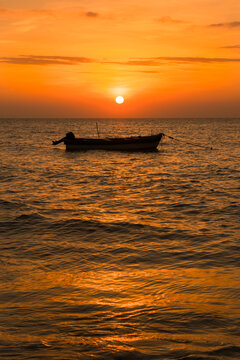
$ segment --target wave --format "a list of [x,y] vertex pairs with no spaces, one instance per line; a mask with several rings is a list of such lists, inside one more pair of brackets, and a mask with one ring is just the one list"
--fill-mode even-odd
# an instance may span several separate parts
[[180,229],[131,223],[127,222],[102,222],[94,220],[74,219],[56,220],[37,213],[27,213],[16,216],[13,220],[0,222],[0,231],[6,241],[14,243],[16,247],[21,249],[22,256],[30,256],[31,258],[61,256],[68,253],[74,257],[76,249],[84,254],[82,261],[85,262],[121,264],[123,266],[142,266],[146,267],[160,265],[165,266],[198,267],[203,268],[221,266],[239,266],[239,246],[224,239],[216,239],[216,235],[196,234]]
[[228,357],[231,359],[235,359],[240,358],[240,347],[238,346],[226,346],[224,347],[220,347],[208,353],[211,356],[221,356]]
[[2,199],[0,199],[0,208],[4,210],[8,210],[12,211],[10,210],[23,209],[28,209],[28,206],[22,202],[18,201],[9,201]]

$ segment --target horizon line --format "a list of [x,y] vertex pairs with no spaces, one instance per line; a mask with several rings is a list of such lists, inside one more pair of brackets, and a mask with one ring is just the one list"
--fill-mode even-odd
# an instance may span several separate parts
[[29,120],[27,119],[34,120],[42,120],[47,119],[58,120],[56,119],[67,120],[71,119],[74,120],[95,120],[97,119],[102,120],[119,119],[117,120],[124,119],[240,119],[240,115],[238,116],[226,116],[218,117],[220,116],[215,117],[211,116],[210,117],[206,116],[196,117],[198,116],[190,116],[172,117],[174,116],[168,117],[169,116],[163,117],[165,116],[159,117],[150,117],[152,116],[146,117],[28,117],[30,116],[24,117],[1,117],[0,115],[0,120]]

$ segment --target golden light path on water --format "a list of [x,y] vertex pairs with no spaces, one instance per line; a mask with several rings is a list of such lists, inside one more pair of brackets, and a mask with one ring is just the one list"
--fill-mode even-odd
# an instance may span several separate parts
[[[194,312],[200,314],[213,313],[217,312],[218,316],[225,315],[229,308],[229,316],[233,318],[238,315],[238,307],[235,299],[226,297],[226,290],[238,286],[239,276],[234,269],[200,269],[196,268],[177,270],[147,268],[142,270],[136,268],[124,270],[124,267],[118,271],[96,269],[92,271],[81,272],[73,268],[72,272],[66,271],[53,271],[47,272],[35,271],[22,277],[14,286],[15,290],[27,291],[30,289],[45,294],[55,288],[63,289],[59,295],[49,296],[48,303],[50,311],[55,312],[61,325],[68,328],[65,334],[45,335],[40,339],[36,336],[28,335],[27,340],[35,342],[41,341],[42,345],[50,348],[58,343],[60,347],[67,344],[94,344],[118,351],[135,349],[136,344],[144,353],[152,353],[151,344],[154,344],[155,350],[159,350],[156,344],[161,348],[161,343],[174,341],[174,349],[183,349],[191,343],[192,350],[202,350],[199,341],[199,334],[172,332],[171,325],[167,320],[164,325],[164,316],[170,314],[184,324],[188,313]],[[202,335],[202,341],[216,343],[229,341],[226,336],[217,331]],[[93,327],[94,331],[91,338],[74,334],[79,327],[85,329],[86,333]],[[32,303],[25,304],[30,312],[42,307],[42,303],[37,298]],[[147,313],[146,322],[152,321],[152,326],[145,328],[141,321]],[[90,308],[94,306],[92,312],[81,313],[79,309]],[[161,330],[156,333],[155,328],[161,319],[162,324]],[[26,337],[20,334],[13,339],[26,341]],[[93,311],[97,304],[104,311]],[[162,319],[155,317],[156,312],[161,312]],[[92,322],[93,317],[99,324],[99,329],[96,323]],[[67,292],[70,287],[73,293]],[[192,287],[196,291],[189,291]],[[112,335],[108,335],[111,328]],[[63,306],[61,315],[61,303]],[[65,321],[63,314],[67,317]],[[12,290],[10,285],[8,290]]]

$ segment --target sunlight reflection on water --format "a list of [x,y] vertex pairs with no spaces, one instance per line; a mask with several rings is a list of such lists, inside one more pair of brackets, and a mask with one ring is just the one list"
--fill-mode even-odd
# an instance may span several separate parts
[[63,136],[69,129],[82,136],[94,135],[96,120],[0,120],[2,137],[0,143],[2,164],[0,197],[1,231],[0,318],[0,348],[3,358],[14,359],[21,353],[24,359],[137,359],[173,359],[178,358],[219,359],[237,359],[240,353],[239,342],[239,163],[239,120],[228,120],[228,127],[223,120],[98,120],[100,131],[107,136],[157,133],[161,131],[176,137],[215,147],[216,151],[200,149],[164,138],[158,153],[145,154],[96,152],[66,153],[63,146],[51,148],[51,140]]

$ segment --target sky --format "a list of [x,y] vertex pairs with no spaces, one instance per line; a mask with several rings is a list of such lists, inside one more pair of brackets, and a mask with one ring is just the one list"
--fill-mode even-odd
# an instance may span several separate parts
[[[115,0],[0,0],[0,117],[169,117],[240,117],[240,0]],[[115,100],[116,96],[124,96],[124,104],[117,104]]]

